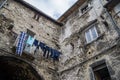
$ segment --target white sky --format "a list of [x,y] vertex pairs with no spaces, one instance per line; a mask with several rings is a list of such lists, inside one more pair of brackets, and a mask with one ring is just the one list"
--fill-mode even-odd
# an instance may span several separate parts
[[58,19],[61,15],[73,5],[77,0],[23,0],[31,4],[42,11],[43,12],[54,19]]

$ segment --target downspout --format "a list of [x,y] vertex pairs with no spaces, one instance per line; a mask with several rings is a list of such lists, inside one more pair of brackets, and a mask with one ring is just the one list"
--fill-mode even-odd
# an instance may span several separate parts
[[98,0],[102,3],[101,4],[103,7],[103,8],[107,14],[111,21],[113,26],[114,26],[114,28],[117,32],[118,33],[118,37],[120,37],[120,30],[112,16],[107,9],[106,7],[105,9],[104,5],[103,5],[101,0]]
[[0,5],[0,9],[5,5],[8,0],[6,0]]

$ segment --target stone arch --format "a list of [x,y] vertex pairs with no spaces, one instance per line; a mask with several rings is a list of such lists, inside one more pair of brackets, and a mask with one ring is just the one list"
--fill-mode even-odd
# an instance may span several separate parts
[[23,60],[16,57],[6,56],[0,56],[0,80],[44,80],[32,66],[32,65]]

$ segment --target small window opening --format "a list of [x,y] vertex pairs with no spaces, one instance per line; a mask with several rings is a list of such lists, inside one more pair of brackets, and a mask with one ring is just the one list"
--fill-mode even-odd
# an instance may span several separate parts
[[88,52],[88,54],[91,54],[91,52]]
[[35,13],[33,18],[36,19],[37,15],[36,13]]
[[104,64],[94,67],[93,69],[95,80],[111,80],[109,72],[107,67],[105,63],[102,63]]
[[36,20],[39,21],[40,15],[38,15]]
[[88,9],[88,3],[86,6],[81,9],[82,14],[83,13],[87,11]]
[[33,18],[38,21],[39,21],[40,16],[39,13],[35,13],[35,14]]
[[31,27],[32,28],[33,28],[32,24]]
[[33,37],[35,36],[35,33],[28,29],[27,30],[27,34]]
[[49,36],[49,33],[46,34]]
[[103,23],[107,28],[109,26],[107,22],[105,21],[103,21]]
[[11,30],[12,30],[14,26],[15,25],[11,25],[6,29]]

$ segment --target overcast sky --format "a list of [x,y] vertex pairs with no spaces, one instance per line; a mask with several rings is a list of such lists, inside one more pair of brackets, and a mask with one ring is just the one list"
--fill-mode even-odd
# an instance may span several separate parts
[[31,4],[39,9],[46,14],[55,19],[57,19],[67,10],[78,0],[23,0]]

